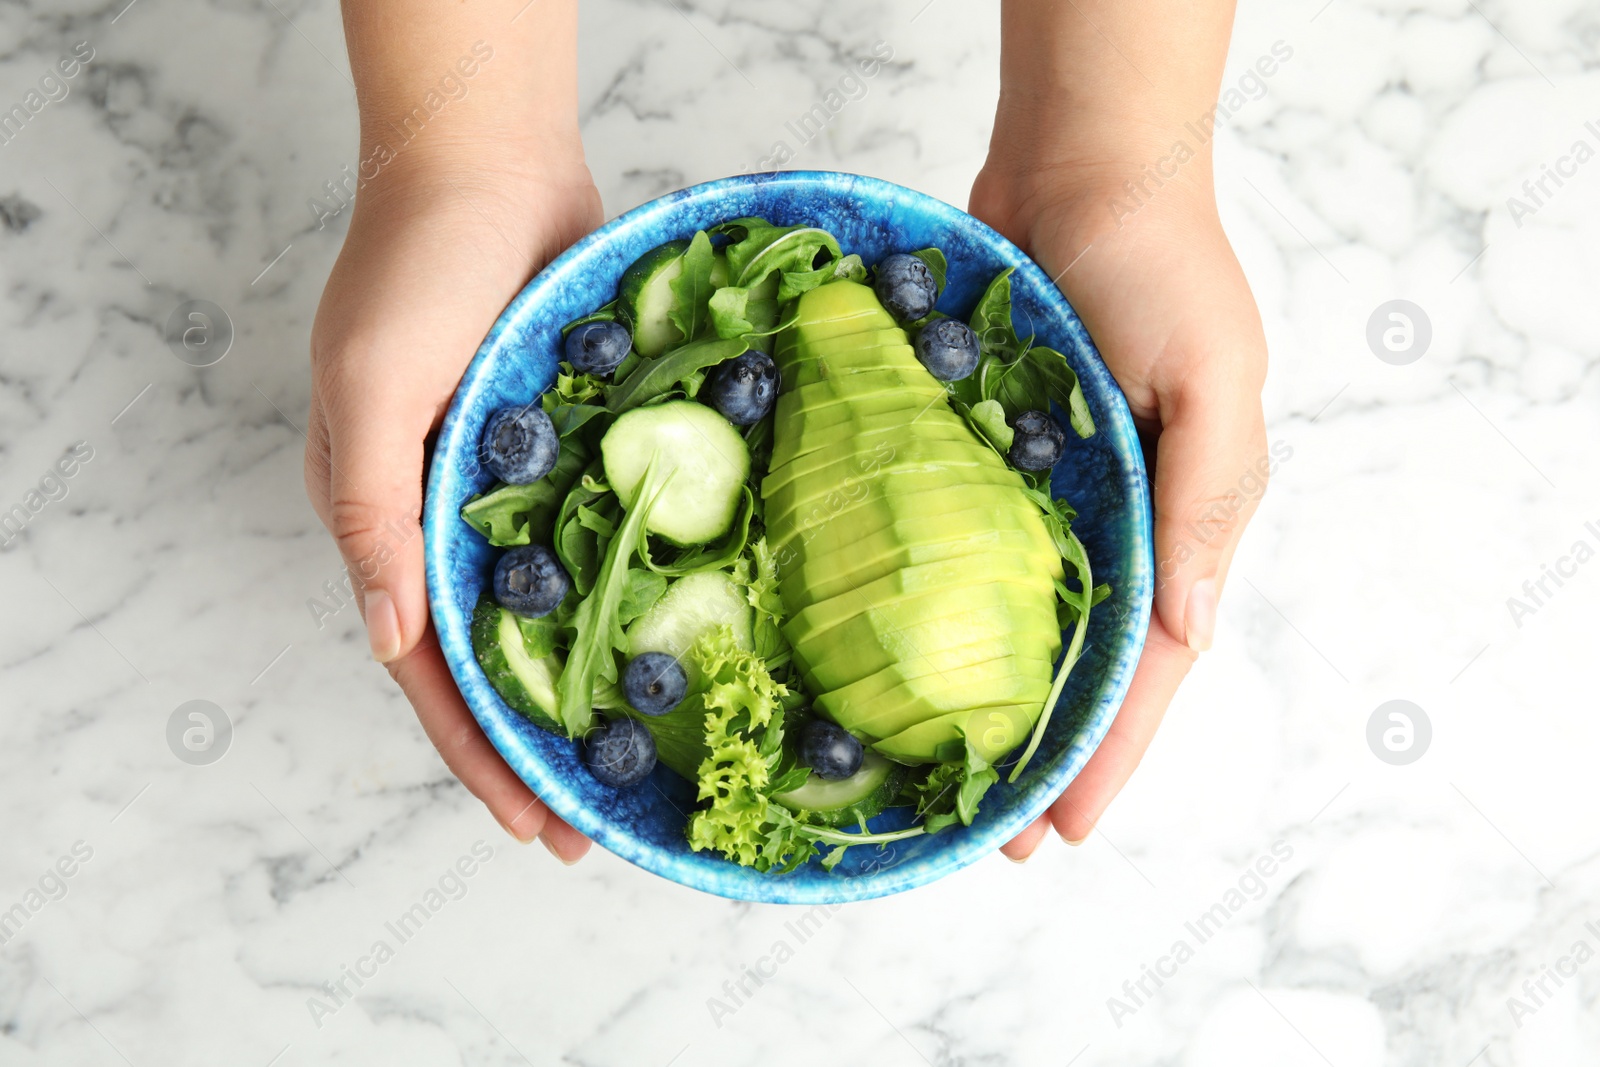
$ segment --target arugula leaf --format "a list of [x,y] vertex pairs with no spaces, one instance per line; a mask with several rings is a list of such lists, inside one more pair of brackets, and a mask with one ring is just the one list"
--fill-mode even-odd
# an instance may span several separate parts
[[565,666],[556,686],[558,697],[557,717],[572,738],[580,737],[593,718],[595,689],[598,680],[617,681],[615,651],[626,649],[626,636],[621,625],[619,609],[628,587],[629,566],[633,556],[645,537],[645,525],[648,515],[674,470],[658,466],[653,456],[637,491],[634,504],[608,543],[591,592],[579,604],[571,620],[572,637]]
[[780,283],[776,296],[776,303],[780,306],[821,285],[840,279],[863,281],[868,273],[859,255],[852,254],[835,260],[820,268],[813,270],[781,272]]
[[607,407],[614,414],[620,414],[662,396],[695,373],[742,354],[750,348],[749,340],[741,338],[708,337],[685,344],[658,357],[642,361],[627,378],[611,388],[607,400]]
[[977,813],[980,801],[989,788],[998,781],[998,774],[963,736],[951,744],[952,752],[941,752],[947,758],[931,770],[923,780],[910,787],[916,802],[916,809],[926,833],[936,833],[958,822],[970,826]]
[[553,612],[537,618],[528,618],[515,615],[515,624],[520,633],[528,658],[539,659],[552,655],[558,646],[560,633],[560,626],[557,613]]
[[754,495],[747,484],[743,489],[743,499],[732,529],[719,545],[706,545],[684,550],[668,563],[656,563],[647,540],[640,544],[640,559],[649,570],[661,575],[677,577],[700,571],[724,569],[744,552],[754,508]]
[[528,485],[498,485],[485,494],[472,498],[461,509],[461,518],[486,538],[490,544],[498,547],[528,544],[536,536],[543,542],[553,533],[560,504],[578,478],[588,460],[588,451],[578,441],[563,441],[555,468],[543,479]]
[[818,228],[805,226],[779,227],[759,218],[747,217],[730,221],[714,228],[713,232],[730,235],[734,239],[726,248],[730,285],[743,287],[756,285],[773,270],[804,272],[816,270],[819,256],[825,249],[835,261],[843,257],[842,249],[832,234]]
[[610,415],[605,407],[589,404],[573,404],[559,403],[546,409],[559,436],[563,438],[568,437],[595,417]]
[[578,326],[591,322],[602,321],[615,321],[617,300],[613,300],[591,313],[571,321],[562,327],[561,333],[563,338]]
[[[603,472],[600,459],[596,459],[566,494],[554,523],[553,548],[572,578],[575,590],[581,595],[587,595],[598,576],[601,560],[607,546],[593,520],[596,503],[606,499],[608,509],[613,510],[619,506],[607,486],[595,477]],[[581,510],[587,510],[592,517],[586,525]]]
[[1014,429],[1007,423],[1005,410],[999,402],[991,399],[982,401],[970,408],[966,413],[967,420],[1003,458],[1006,455],[1014,440]]
[[764,279],[762,283],[751,287],[728,286],[717,290],[710,299],[710,316],[714,330],[719,337],[730,338],[767,334],[775,331],[779,321],[779,306],[773,292],[765,291],[772,288]]
[[649,611],[666,592],[667,582],[665,577],[651,570],[632,569],[628,571],[617,610],[619,623],[625,625]]
[[1011,420],[1024,411],[1044,407],[1040,398],[1046,398],[1067,412],[1069,425],[1080,438],[1090,437],[1097,431],[1079,380],[1062,353],[1042,346],[1030,347],[1009,363],[992,362],[980,369],[979,373],[983,395],[999,401]]
[[1099,594],[1092,581],[1092,572],[1086,549],[1069,527],[1064,533],[1069,542],[1068,551],[1063,553],[1064,560],[1075,568],[1082,589],[1075,594],[1062,583],[1056,583],[1057,593],[1076,609],[1077,617],[1072,636],[1026,748],[1007,779],[1014,784],[1031,760],[1042,740],[1069,675],[1081,655],[1091,607]]
[[714,255],[708,234],[704,231],[698,231],[681,257],[682,266],[679,275],[669,283],[674,299],[668,318],[678,329],[685,340],[692,340],[697,337],[708,320],[707,305],[712,294],[710,282]]
[[[1018,339],[1013,327],[1012,316],[1010,278],[1015,268],[1007,268],[992,280],[975,307],[968,324],[978,337],[982,355],[991,356],[1004,363],[1009,363],[1022,353],[1028,345]],[[994,395],[985,389],[984,398],[990,398]]]

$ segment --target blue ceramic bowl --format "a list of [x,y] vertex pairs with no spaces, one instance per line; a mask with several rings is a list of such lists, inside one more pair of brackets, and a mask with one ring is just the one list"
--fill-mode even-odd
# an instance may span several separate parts
[[[1074,311],[1042,270],[997,232],[944,202],[878,179],[832,172],[785,172],[727,178],[675,192],[622,215],[578,242],[535,277],[497,321],[464,375],[441,429],[432,459],[424,516],[425,552],[431,609],[442,648],[467,703],[496,748],[550,809],[599,844],[650,872],[727,898],[780,903],[835,903],[888,895],[931,882],[995,850],[1038,816],[1080,770],[1102,739],[1124,697],[1145,638],[1154,586],[1147,477],[1128,407]],[[1092,613],[1086,653],[1073,672],[1036,757],[1015,787],[1002,781],[987,794],[974,824],[877,848],[854,847],[831,873],[812,863],[786,876],[764,875],[686,846],[683,827],[694,802],[694,787],[660,766],[651,782],[620,791],[601,785],[584,769],[575,743],[532,726],[500,699],[475,661],[468,634],[472,611],[491,574],[497,551],[457,517],[461,505],[493,481],[475,459],[484,420],[498,407],[525,403],[548,387],[557,372],[563,324],[613,299],[621,273],[640,255],[663,243],[742,215],[821,226],[870,265],[889,253],[937,245],[948,257],[951,272],[938,308],[964,320],[992,276],[1012,266],[1016,328],[1065,353],[1080,378],[1099,432],[1087,441],[1070,440],[1067,458],[1053,474],[1053,488],[1080,512],[1075,528],[1088,548],[1096,580],[1112,584],[1112,596]],[[905,812],[891,810],[872,822],[875,830],[906,825]]]

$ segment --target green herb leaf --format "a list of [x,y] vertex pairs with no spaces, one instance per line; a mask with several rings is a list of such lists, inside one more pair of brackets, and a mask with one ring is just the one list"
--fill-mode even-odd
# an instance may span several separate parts
[[1070,426],[1080,438],[1090,437],[1097,431],[1078,378],[1061,353],[1042,346],[1028,348],[1010,363],[993,362],[979,370],[984,396],[999,400],[1011,420],[1026,410],[1048,408],[1042,397],[1063,409],[1067,414]]
[[708,303],[711,297],[711,276],[714,254],[708,234],[704,231],[698,231],[681,258],[681,271],[669,284],[674,298],[669,318],[686,340],[694,340],[708,321]]
[[710,314],[714,330],[719,337],[730,338],[753,336],[766,336],[776,331],[779,325],[779,305],[773,294],[775,290],[769,280],[752,287],[725,287],[716,291],[710,300]]
[[746,217],[714,227],[714,232],[730,235],[735,239],[726,248],[730,285],[744,287],[753,286],[766,278],[771,271],[809,272],[817,269],[817,260],[824,250],[835,260],[842,258],[842,250],[833,235],[821,229],[805,226],[777,227],[762,219]]
[[617,678],[615,651],[626,649],[626,637],[619,618],[619,609],[628,585],[630,561],[644,538],[647,516],[673,472],[661,468],[652,460],[636,493],[635,502],[608,543],[592,590],[579,604],[571,620],[572,638],[566,664],[558,683],[558,717],[571,737],[580,737],[593,718],[595,685],[600,678],[613,683]]
[[617,611],[619,623],[624,626],[650,610],[665,593],[668,583],[664,576],[652,570],[635,568],[628,571]]
[[[1007,268],[992,280],[977,304],[969,320],[969,325],[978,337],[982,354],[1007,364],[1018,357],[1027,346],[1019,340],[1014,330],[1012,320],[1010,277],[1015,269]],[[994,394],[985,388],[983,398],[992,398]]]
[[592,519],[586,524],[579,510],[586,510],[593,516],[600,501],[605,500],[607,511],[613,514],[620,507],[608,487],[594,477],[602,472],[601,460],[595,459],[585,473],[570,489],[562,502],[554,523],[553,547],[572,578],[575,590],[581,595],[587,596],[597,578],[609,535],[602,536]]
[[561,331],[563,338],[576,327],[586,323],[600,321],[615,321],[617,301],[614,299],[595,311],[572,321],[563,326]]
[[554,612],[538,618],[528,618],[516,615],[515,622],[522,637],[525,650],[530,659],[541,659],[552,654],[558,646],[560,634],[560,625]]
[[604,407],[590,404],[568,404],[562,403],[549,408],[547,412],[559,436],[565,439],[594,418],[611,414]]
[[936,833],[958,822],[969,826],[977,812],[982,797],[998,779],[998,775],[964,736],[949,744],[947,751],[940,751],[943,762],[931,769],[924,779],[909,787],[916,802],[916,810],[927,833]]
[[669,562],[657,563],[647,541],[640,544],[640,558],[646,567],[657,574],[675,577],[706,570],[725,569],[744,552],[754,508],[754,496],[747,484],[743,489],[743,498],[732,529],[720,543],[683,550]]
[[859,255],[852,254],[833,261],[819,269],[798,271],[782,271],[775,301],[780,306],[821,285],[841,279],[863,281],[868,274]]
[[610,389],[606,407],[614,414],[620,414],[665,395],[694,373],[740,355],[749,349],[749,341],[743,338],[710,337],[685,344],[656,358],[642,361],[626,379]]
[[1006,455],[1014,440],[1014,429],[1007,423],[1005,410],[997,400],[984,400],[973,406],[966,414],[967,420],[990,444],[1002,457]]
[[545,544],[552,537],[560,504],[577,480],[588,460],[588,451],[580,442],[573,440],[563,442],[556,466],[545,478],[528,485],[498,485],[485,494],[472,498],[461,510],[461,518],[486,538],[490,544],[499,547],[529,544],[534,538]]

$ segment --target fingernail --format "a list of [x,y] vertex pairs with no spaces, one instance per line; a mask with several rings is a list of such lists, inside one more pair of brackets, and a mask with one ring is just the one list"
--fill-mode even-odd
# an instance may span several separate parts
[[579,861],[576,859],[567,859],[561,855],[547,837],[541,836],[539,839],[550,853],[552,855],[565,865],[570,867],[574,865]]
[[393,599],[384,589],[370,589],[363,598],[371,652],[374,659],[381,663],[387,663],[398,657],[401,642],[400,625]]
[[1032,857],[1033,853],[1031,852],[1026,855],[1019,857],[1015,857],[1008,855],[1005,857],[1013,863],[1020,865],[1025,863]]
[[526,837],[519,834],[508,824],[497,817],[496,821],[508,835],[521,844],[531,844],[534,839],[532,836]]
[[1075,839],[1067,838],[1063,836],[1063,839],[1067,845],[1075,847],[1079,846],[1084,843],[1088,835],[1087,833],[1082,837]]
[[1204,578],[1194,583],[1189,594],[1185,617],[1185,636],[1189,647],[1196,652],[1205,652],[1212,646],[1216,620],[1217,594],[1215,578]]

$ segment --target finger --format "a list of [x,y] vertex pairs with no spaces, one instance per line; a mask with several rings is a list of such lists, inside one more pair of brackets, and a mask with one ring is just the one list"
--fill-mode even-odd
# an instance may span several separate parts
[[403,375],[374,373],[368,360],[340,360],[351,368],[328,376],[328,395],[323,397],[328,420],[330,485],[327,520],[360,598],[372,655],[380,662],[391,663],[407,655],[420,642],[428,623],[420,518],[424,443],[435,413]]
[[1046,815],[1041,815],[1015,837],[1000,848],[1001,853],[1014,862],[1023,863],[1036,851],[1051,825]]
[[1234,372],[1226,361],[1181,385],[1171,403],[1164,404],[1156,458],[1154,496],[1157,573],[1156,612],[1168,632],[1197,652],[1210,648],[1226,561],[1265,489],[1269,468],[1259,394],[1260,386],[1243,360]]
[[528,844],[548,828],[551,819],[544,804],[501,758],[467,708],[435,640],[431,638],[389,666],[391,672],[416,710],[419,722],[453,774],[487,807],[493,816],[515,839]]
[[1058,833],[1071,845],[1083,842],[1139,764],[1153,737],[1177,688],[1198,654],[1172,636],[1158,620],[1151,627],[1128,693],[1107,734],[1086,765],[1051,808],[1048,816]]
[[592,842],[557,816],[549,814],[541,838],[549,851],[567,865],[576,864],[589,850]]

